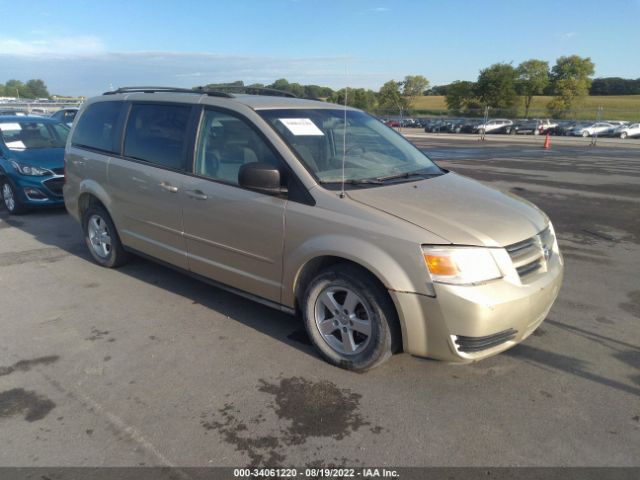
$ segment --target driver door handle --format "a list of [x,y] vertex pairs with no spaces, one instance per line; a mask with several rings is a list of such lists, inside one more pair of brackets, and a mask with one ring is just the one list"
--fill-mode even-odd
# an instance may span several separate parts
[[191,198],[193,198],[199,200],[207,200],[208,198],[209,197],[200,190],[189,190],[185,193]]
[[178,192],[178,187],[177,187],[165,182],[162,182],[158,185],[162,188],[172,193],[174,193]]

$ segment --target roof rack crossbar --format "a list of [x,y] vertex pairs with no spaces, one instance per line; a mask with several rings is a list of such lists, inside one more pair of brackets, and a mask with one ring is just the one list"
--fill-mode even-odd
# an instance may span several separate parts
[[169,87],[147,86],[138,86],[136,87],[120,87],[117,89],[112,91],[104,92],[103,95],[111,95],[123,93],[163,93],[161,92],[180,93],[205,94],[211,96],[230,98],[234,97],[231,94],[219,91],[200,88],[192,89]]

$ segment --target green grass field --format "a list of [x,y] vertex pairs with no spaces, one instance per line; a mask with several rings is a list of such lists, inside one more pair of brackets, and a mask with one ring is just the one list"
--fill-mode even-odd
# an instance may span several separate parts
[[[636,121],[640,120],[640,95],[628,95],[624,96],[590,96],[585,98],[575,109],[572,115],[567,115],[568,118],[583,119],[591,120],[596,118],[598,108],[602,106],[602,119]],[[418,110],[443,111],[447,110],[444,96],[423,96],[416,99],[413,105],[413,109]],[[546,112],[546,106],[552,97],[546,96],[538,96],[533,98],[529,116],[532,117],[544,117],[549,115]],[[518,112],[517,116],[524,116],[524,103],[522,100],[518,106]]]

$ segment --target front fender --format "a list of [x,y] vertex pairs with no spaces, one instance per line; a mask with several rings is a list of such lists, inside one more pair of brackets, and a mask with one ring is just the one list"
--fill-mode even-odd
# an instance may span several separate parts
[[[307,263],[316,258],[327,256],[343,258],[359,265],[366,269],[376,276],[387,289],[411,292],[416,291],[414,282],[404,266],[403,266],[391,255],[377,246],[357,238],[336,234],[329,234],[312,237],[286,254],[285,260],[286,264],[283,282],[283,292],[282,303],[289,306],[295,306],[295,287],[299,277]],[[421,258],[421,253],[417,245],[415,258]]]

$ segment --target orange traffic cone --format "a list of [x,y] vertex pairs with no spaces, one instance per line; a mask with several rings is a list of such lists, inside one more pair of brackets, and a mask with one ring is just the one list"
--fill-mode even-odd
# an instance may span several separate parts
[[548,131],[546,134],[546,135],[543,147],[545,150],[548,149],[549,149],[550,143],[550,135]]

